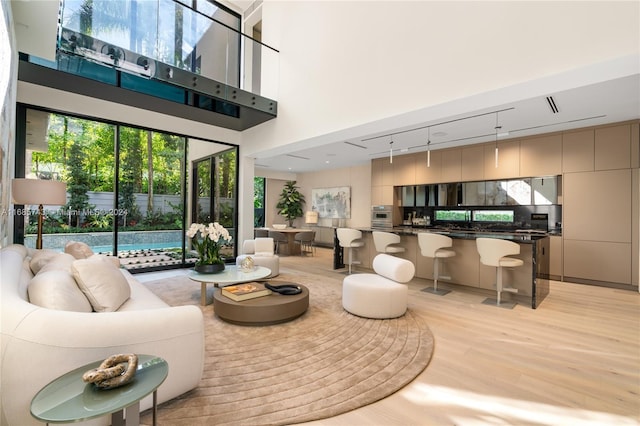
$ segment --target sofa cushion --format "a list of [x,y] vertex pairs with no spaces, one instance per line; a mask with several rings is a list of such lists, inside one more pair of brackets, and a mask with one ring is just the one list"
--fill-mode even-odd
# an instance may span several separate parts
[[56,255],[51,257],[48,262],[44,263],[39,269],[38,273],[43,273],[49,271],[57,270],[61,270],[71,272],[71,267],[72,263],[76,260],[72,255],[65,253],[57,253]]
[[36,250],[32,257],[30,261],[30,268],[33,274],[37,274],[44,265],[45,265],[54,257],[60,253],[53,250],[45,249],[40,250]]
[[70,254],[75,257],[73,258],[80,259],[85,259],[91,257],[94,253],[90,247],[86,243],[74,241],[70,241],[66,243],[64,252]]
[[72,265],[72,273],[79,287],[84,293],[96,312],[112,312],[117,310],[130,296],[130,288],[126,279],[117,267],[110,261],[104,257],[100,256],[89,259],[75,260]]
[[31,280],[27,288],[30,302],[34,304],[45,308],[59,310],[79,312],[92,312],[92,307],[84,294],[79,288],[70,272],[62,270],[50,270],[38,274]]

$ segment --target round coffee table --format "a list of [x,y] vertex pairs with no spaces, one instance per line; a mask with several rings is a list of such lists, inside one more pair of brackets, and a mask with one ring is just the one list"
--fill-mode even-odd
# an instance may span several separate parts
[[[304,285],[294,284],[299,286],[302,290],[301,294],[293,295],[282,295],[274,292],[270,295],[248,300],[237,302],[228,298],[221,294],[221,288],[216,288],[214,294],[214,313],[220,318],[231,323],[241,325],[268,325],[280,323],[292,320],[302,315],[307,310],[309,303],[309,291]],[[279,282],[276,284],[284,284]]]
[[214,287],[222,287],[228,285],[253,281],[265,278],[271,274],[271,270],[265,267],[257,266],[249,271],[244,271],[236,265],[226,265],[225,270],[221,272],[213,274],[202,274],[191,270],[188,275],[189,279],[196,281],[201,283],[201,302],[202,306],[206,306],[206,288],[207,284],[214,284]]

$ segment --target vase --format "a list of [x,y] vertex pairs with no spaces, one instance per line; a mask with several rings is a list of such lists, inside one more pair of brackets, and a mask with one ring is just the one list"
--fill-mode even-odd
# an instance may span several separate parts
[[224,262],[219,264],[212,264],[198,265],[194,266],[194,270],[199,273],[204,274],[213,274],[218,273],[224,271],[225,267],[225,266]]

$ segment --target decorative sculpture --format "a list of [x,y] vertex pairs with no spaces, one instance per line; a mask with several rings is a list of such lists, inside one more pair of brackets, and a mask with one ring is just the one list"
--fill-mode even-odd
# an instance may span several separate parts
[[253,271],[255,267],[255,263],[253,258],[251,256],[247,256],[241,261],[241,265],[240,266],[242,271],[244,272],[248,272]]
[[137,354],[117,354],[109,357],[102,362],[99,367],[90,370],[84,373],[82,377],[84,382],[92,383],[99,388],[104,389],[110,389],[119,387],[128,383],[132,380],[137,370],[138,358]]

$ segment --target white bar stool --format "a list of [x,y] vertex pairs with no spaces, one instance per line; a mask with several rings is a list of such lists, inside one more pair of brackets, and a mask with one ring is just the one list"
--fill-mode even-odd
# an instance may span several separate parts
[[[507,256],[512,255],[516,255],[520,253],[520,247],[517,243],[505,240],[494,238],[477,238],[476,243],[481,263],[488,266],[492,266],[496,267],[496,288],[497,294],[496,305],[504,307],[513,308],[515,302],[501,302],[501,294],[503,290],[512,293],[517,293],[518,289],[510,287],[503,287],[503,268],[523,266],[524,260]],[[487,299],[482,303],[489,304],[493,304],[493,299]]]
[[433,288],[426,288],[421,291],[429,292],[438,295],[443,295],[448,294],[451,290],[438,290],[438,279],[441,278],[449,281],[452,277],[441,275],[439,273],[439,268],[440,260],[443,259],[456,256],[456,251],[445,249],[452,246],[452,238],[440,234],[427,232],[418,233],[418,243],[421,251],[421,255],[426,257],[433,258],[433,280],[434,284]]
[[402,238],[398,235],[390,232],[372,231],[375,248],[378,253],[395,254],[404,252],[406,248],[399,246]]
[[349,274],[351,274],[352,268],[352,264],[360,264],[360,261],[353,261],[352,254],[352,249],[364,246],[364,242],[362,239],[362,232],[358,230],[349,228],[337,228],[337,235],[339,242],[340,246],[344,248],[348,248],[348,258]]

